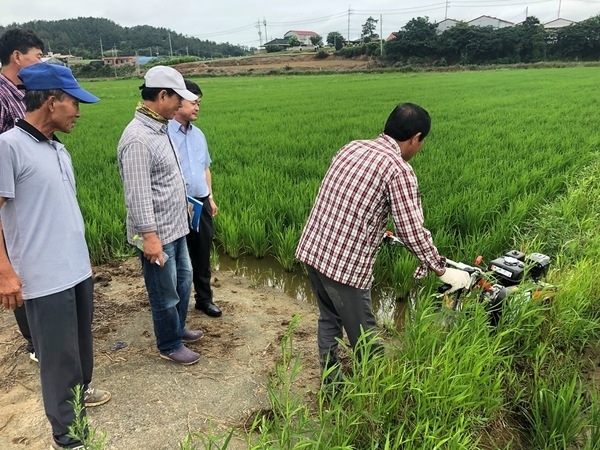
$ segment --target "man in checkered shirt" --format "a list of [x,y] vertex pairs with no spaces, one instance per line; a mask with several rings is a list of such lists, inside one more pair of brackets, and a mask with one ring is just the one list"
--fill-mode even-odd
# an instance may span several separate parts
[[[319,355],[322,369],[326,370],[337,364],[337,340],[342,338],[344,329],[354,349],[362,332],[367,332],[367,339],[372,340],[377,323],[372,312],[370,289],[373,279],[372,272],[378,250],[390,215],[394,221],[396,233],[408,250],[422,262],[414,276],[421,279],[430,269],[452,286],[450,292],[466,286],[469,280],[467,272],[445,267],[445,258],[440,255],[433,242],[431,234],[423,225],[424,220],[417,179],[408,161],[421,150],[425,138],[430,131],[431,121],[428,112],[416,104],[406,103],[396,106],[388,118],[383,133],[373,140],[351,141],[335,155],[323,180],[297,249],[296,258],[306,264],[311,286],[319,307],[318,334]],[[373,344],[375,349],[382,348],[377,340]]]
[[133,118],[122,133],[117,152],[119,170],[123,183],[127,213],[126,222],[128,242],[137,247],[151,308],[157,347],[161,358],[185,365],[190,365],[198,362],[200,355],[184,345],[198,341],[205,334],[200,330],[190,330],[185,327],[192,280],[192,269],[186,241],[189,228],[186,187],[177,150],[168,135],[168,120],[173,118],[181,106],[183,100],[196,101],[199,97],[186,89],[183,76],[172,67],[164,66],[154,66],[144,75],[144,84],[140,86],[142,101],[138,104]]

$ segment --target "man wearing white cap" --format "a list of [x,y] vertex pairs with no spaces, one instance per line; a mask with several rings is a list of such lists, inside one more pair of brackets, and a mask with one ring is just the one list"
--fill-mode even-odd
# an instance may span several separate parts
[[0,302],[10,310],[24,303],[40,369],[40,375],[44,408],[53,432],[52,449],[83,449],[83,444],[69,434],[68,427],[75,421],[73,388],[83,386],[82,400],[87,407],[107,403],[111,397],[109,392],[90,387],[93,369],[93,343],[91,326],[93,313],[93,286],[92,273],[83,220],[77,201],[74,175],[69,153],[56,137],[54,132],[70,133],[80,115],[79,103],[96,103],[98,98],[81,88],[67,67],[40,63],[27,66],[17,73],[27,90],[24,98],[26,109],[24,119],[17,121],[15,127],[0,136],[0,210],[6,247],[0,238],[0,275],[13,290],[0,290]]
[[[203,332],[199,330],[189,330],[185,327],[192,280],[192,268],[185,238],[189,232],[186,187],[177,151],[168,137],[168,120],[173,118],[181,105],[182,99],[196,101],[198,97],[187,89],[182,75],[173,68],[165,66],[157,66],[149,69],[144,78],[145,82],[140,88],[143,101],[138,105],[133,119],[124,130],[118,145],[118,166],[123,183],[127,213],[127,236],[128,242],[144,250],[138,250],[142,264],[142,270],[151,306],[157,347],[162,358],[184,365],[195,364],[199,359],[200,355],[186,347],[183,343],[192,343],[202,338]],[[142,236],[142,243],[136,242],[136,236]]]

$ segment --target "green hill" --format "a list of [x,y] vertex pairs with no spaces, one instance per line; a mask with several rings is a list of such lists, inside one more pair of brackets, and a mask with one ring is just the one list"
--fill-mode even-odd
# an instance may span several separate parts
[[6,26],[0,26],[0,33],[17,26],[34,30],[44,41],[46,45],[46,51],[51,51],[55,53],[71,54],[87,59],[100,58],[102,49],[105,55],[117,52],[119,56],[131,56],[136,54],[148,56],[169,55],[172,47],[172,56],[196,56],[202,58],[211,58],[247,55],[251,49],[227,43],[218,43],[187,36],[177,33],[172,30],[144,25],[132,27],[123,27],[108,19],[87,17],[81,17],[76,19],[68,19],[49,21],[39,20],[22,23],[13,23]]

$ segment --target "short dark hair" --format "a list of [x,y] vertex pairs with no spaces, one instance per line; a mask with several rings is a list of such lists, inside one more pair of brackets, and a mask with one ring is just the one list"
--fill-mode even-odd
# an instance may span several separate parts
[[384,130],[385,134],[400,142],[408,140],[418,133],[421,133],[419,140],[422,141],[429,133],[431,126],[431,119],[428,112],[418,105],[411,103],[403,103],[396,106],[388,118]]
[[68,94],[60,89],[53,89],[51,90],[29,90],[25,91],[24,101],[26,109],[26,112],[31,112],[41,108],[48,98],[54,96],[60,101]]
[[33,48],[38,48],[44,53],[44,41],[31,29],[13,28],[6,31],[0,38],[0,62],[2,65],[6,65],[10,63],[10,57],[15,50],[25,53],[29,52]]
[[165,90],[168,96],[170,97],[174,95],[178,95],[173,89],[169,88],[149,88],[144,84],[138,88],[141,90],[141,95],[143,100],[150,101],[155,101],[161,91]]
[[199,97],[202,97],[202,92],[199,86],[195,83],[190,80],[184,78],[186,89]]

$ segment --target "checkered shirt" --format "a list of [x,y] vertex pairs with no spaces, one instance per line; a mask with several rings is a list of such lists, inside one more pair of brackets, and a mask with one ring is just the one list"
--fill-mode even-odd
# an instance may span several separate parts
[[424,220],[417,180],[411,166],[401,158],[399,145],[390,137],[382,133],[377,139],[350,142],[336,154],[324,178],[296,251],[296,258],[309,265],[333,280],[360,289],[370,289],[373,279],[372,272],[378,250],[384,234],[389,216],[393,217],[396,234],[404,244],[422,263],[415,273],[415,277],[420,278],[426,275],[428,268],[439,271],[445,266],[445,258],[439,255],[430,233],[423,225]]
[[123,182],[127,212],[127,241],[133,245],[133,236],[140,233],[156,231],[163,246],[189,233],[186,189],[178,155],[167,134],[167,126],[137,111],[134,118],[125,129],[118,144],[118,162],[120,174]]
[[14,127],[16,120],[25,116],[24,91],[18,89],[7,77],[0,73],[0,133],[3,133]]

